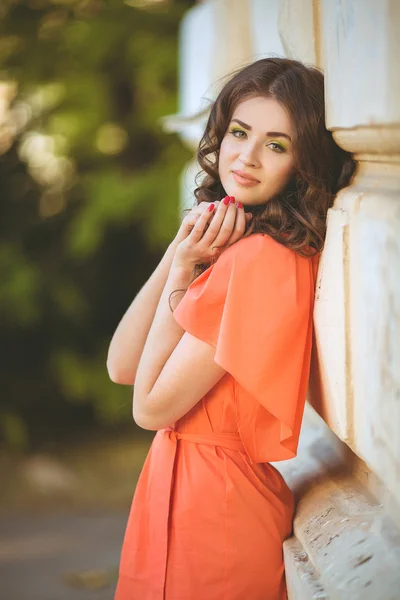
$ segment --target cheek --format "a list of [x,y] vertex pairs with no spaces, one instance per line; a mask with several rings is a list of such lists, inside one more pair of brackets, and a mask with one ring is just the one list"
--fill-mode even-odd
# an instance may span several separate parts
[[228,138],[224,138],[221,144],[220,149],[220,157],[223,161],[227,161],[231,160],[234,155],[235,151],[235,144]]
[[272,165],[270,161],[265,167],[264,188],[268,190],[268,194],[272,194],[279,193],[288,183],[294,171],[293,160],[287,160],[283,161],[281,156],[276,158],[278,159]]
[[291,176],[294,170],[293,160],[289,160],[284,163],[283,165],[281,161],[280,163],[276,165],[275,173],[275,177],[281,181],[282,182],[284,182],[288,180]]
[[219,173],[222,174],[226,173],[229,169],[229,166],[231,162],[232,151],[230,147],[229,142],[227,142],[225,138],[222,142],[220,147],[219,156]]
[[284,176],[286,181],[288,181],[293,175],[295,171],[294,162],[295,161],[291,160],[290,161],[286,167],[285,169]]

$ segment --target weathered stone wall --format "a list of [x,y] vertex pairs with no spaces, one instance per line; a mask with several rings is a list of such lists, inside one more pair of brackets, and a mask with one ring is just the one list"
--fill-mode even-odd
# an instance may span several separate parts
[[[308,411],[303,432],[306,446],[297,459],[282,467],[292,485],[300,484],[294,529],[295,537],[284,543],[290,598],[312,598],[317,589],[321,598],[395,599],[399,597],[400,535],[400,219],[399,100],[400,74],[397,64],[400,47],[400,3],[384,2],[286,0],[282,5],[280,28],[287,55],[317,64],[325,70],[326,123],[340,146],[354,153],[359,165],[353,185],[339,193],[328,215],[326,243],[319,268],[314,316],[315,340],[308,400],[329,426],[309,428],[313,412]],[[303,487],[305,479],[312,485]]]
[[[327,236],[318,274],[314,317],[315,335],[309,391],[298,456],[290,461],[275,463],[294,490],[298,501],[293,535],[284,546],[289,599],[394,600],[400,596],[400,203],[400,3],[395,0],[205,0],[190,11],[183,24],[181,38],[181,113],[165,120],[168,128],[180,131],[183,139],[195,149],[208,112],[206,99],[215,97],[218,78],[249,61],[273,54],[285,55],[323,68],[325,74],[326,122],[340,146],[354,153],[359,165],[352,186],[339,193],[327,217]],[[193,188],[193,177],[198,168],[193,161],[183,179],[183,204],[188,204]]]

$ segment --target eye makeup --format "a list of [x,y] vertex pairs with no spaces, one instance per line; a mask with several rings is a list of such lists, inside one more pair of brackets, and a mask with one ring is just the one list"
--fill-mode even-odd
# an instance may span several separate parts
[[287,152],[287,148],[280,143],[275,141],[272,141],[268,143],[271,144],[273,144],[279,148],[279,151],[282,152],[282,153]]
[[[274,137],[284,137],[291,141],[291,139],[289,135],[285,133],[281,132],[274,131],[270,131],[266,133],[267,136]],[[232,119],[232,122],[236,122],[245,129],[251,131],[252,127],[243,122],[238,119]]]
[[243,130],[235,127],[231,129],[229,129],[229,133],[236,134],[234,133],[240,132],[245,134],[246,132]]
[[[271,140],[267,145],[273,144],[278,149],[273,151],[280,153],[284,153],[287,152],[287,148],[282,144],[280,142],[274,141]],[[238,139],[243,139],[243,136],[238,136],[234,134],[238,133],[242,133],[247,136],[246,132],[242,129],[235,127],[232,128],[230,128],[228,132]]]

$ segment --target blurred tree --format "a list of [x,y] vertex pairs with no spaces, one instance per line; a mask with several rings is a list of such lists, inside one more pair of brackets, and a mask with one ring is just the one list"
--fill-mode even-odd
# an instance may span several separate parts
[[93,425],[115,426],[131,420],[131,388],[115,385],[109,380],[105,365],[107,349],[114,329],[132,299],[149,276],[178,227],[179,173],[190,155],[175,136],[163,133],[159,120],[163,116],[177,111],[177,32],[182,15],[194,2],[136,2],[132,0],[11,0],[2,5],[0,48],[0,80],[15,82],[16,92],[3,128],[12,133],[0,161],[2,192],[0,202],[0,267],[3,274],[0,296],[1,321],[0,330],[4,351],[1,363],[0,438],[8,447],[32,449],[48,441],[85,433]]

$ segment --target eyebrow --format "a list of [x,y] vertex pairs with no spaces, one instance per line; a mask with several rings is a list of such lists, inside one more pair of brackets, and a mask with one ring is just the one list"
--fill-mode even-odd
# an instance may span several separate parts
[[[266,133],[267,136],[274,137],[282,137],[286,138],[290,141],[291,141],[291,137],[287,134],[282,132],[270,131]],[[233,119],[231,120],[236,122],[244,128],[250,131],[252,130],[252,127],[238,119]]]

